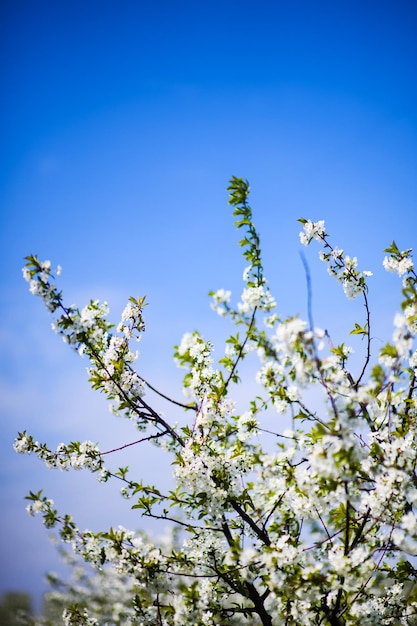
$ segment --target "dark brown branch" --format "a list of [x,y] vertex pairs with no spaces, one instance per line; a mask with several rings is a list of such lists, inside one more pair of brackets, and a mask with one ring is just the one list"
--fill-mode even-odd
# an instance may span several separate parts
[[124,449],[131,446],[136,445],[145,441],[149,441],[149,440],[158,438],[166,434],[167,434],[168,431],[163,431],[165,432],[160,432],[154,435],[150,435],[142,438],[133,442],[128,443],[121,446],[104,452],[100,452],[101,457],[102,456],[116,452]]
[[274,505],[267,516],[262,526],[262,530],[266,533],[266,528],[270,519],[277,508],[278,508],[282,501],[284,496],[283,492],[277,499]]
[[251,528],[259,539],[266,545],[272,545],[270,540],[267,532],[259,527],[253,520],[242,508],[235,500],[231,500],[230,503],[234,509],[238,514]]
[[363,290],[363,294],[366,312],[367,320],[367,349],[365,361],[361,372],[358,378],[354,384],[355,391],[357,390],[362,379],[365,373],[367,367],[369,363],[371,355],[371,340],[370,317],[370,312],[367,295],[365,290]]
[[257,307],[255,307],[251,317],[251,319],[247,330],[245,339],[240,347],[239,352],[236,359],[234,363],[231,371],[223,387],[222,391],[222,395],[224,395],[228,388],[228,386],[234,375],[237,367],[238,362],[241,360],[245,346],[249,338],[255,319]]
[[151,385],[148,381],[138,374],[138,376],[146,386],[159,396],[173,404],[187,410],[192,410],[197,411],[198,409],[197,405],[188,405],[175,400],[164,394]]
[[[150,417],[146,417],[149,421],[153,421],[158,424],[163,426],[167,433],[168,433],[183,447],[185,446],[185,442],[179,434],[155,411],[140,397],[136,401],[144,408],[148,411]],[[113,382],[117,388],[121,396],[134,411],[141,417],[141,412],[138,408],[135,402],[132,401],[117,381],[116,382],[108,370],[100,356],[94,348],[85,340],[84,342],[97,362]],[[73,320],[70,314],[70,310],[65,307],[60,298],[59,306],[64,312],[67,318],[73,323]]]

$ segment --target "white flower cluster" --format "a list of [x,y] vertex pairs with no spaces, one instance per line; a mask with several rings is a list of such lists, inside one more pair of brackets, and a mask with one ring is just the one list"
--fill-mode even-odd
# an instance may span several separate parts
[[145,324],[142,315],[142,307],[144,299],[141,300],[143,302],[129,301],[122,313],[121,320],[117,328],[118,332],[122,333],[129,339],[135,336],[136,341],[140,341],[141,337],[141,333],[145,330]]
[[326,235],[325,230],[325,222],[322,220],[315,222],[309,220],[305,220],[303,226],[303,230],[299,234],[300,241],[302,245],[307,246],[314,239],[321,242]]
[[[366,279],[371,273],[358,271],[357,259],[328,244],[324,223],[302,220],[301,242],[307,246],[314,238],[323,244],[322,258],[350,298],[362,293],[367,318],[351,332],[364,337],[364,363],[349,372],[351,348],[343,343],[334,347],[328,333],[295,316],[286,319],[270,316],[272,331],[260,330],[255,311],[270,311],[275,305],[263,275],[258,236],[252,223],[246,182],[233,178],[231,190],[239,227],[247,227],[248,235],[241,241],[249,267],[245,271],[246,285],[236,311],[229,306],[230,292],[222,289],[212,295],[212,307],[222,315],[227,314],[240,331],[227,338],[225,355],[219,359],[220,372],[213,367],[213,346],[196,332],[185,334],[174,355],[179,365],[185,368],[184,388],[194,400],[183,406],[188,421],[179,429],[164,419],[151,404],[141,400],[145,383],[131,367],[138,356],[129,349],[129,339],[143,331],[142,311],[143,299],[131,300],[122,315],[117,337],[110,334],[106,306],[93,301],[81,312],[64,308],[55,287],[49,294],[50,266],[30,256],[26,278],[41,284],[39,293],[64,312],[55,325],[73,346],[89,355],[91,384],[116,400],[115,410],[137,415],[142,427],[157,426],[161,429],[136,443],[164,438],[163,450],[173,455],[175,489],[162,491],[156,486],[127,479],[128,467],[113,474],[105,469],[98,446],[90,441],[61,444],[53,451],[24,432],[15,441],[16,452],[37,454],[49,467],[95,471],[103,483],[112,477],[122,480],[124,497],[138,498],[132,506],[150,518],[172,523],[179,531],[177,544],[159,546],[122,526],[105,532],[79,531],[69,516],[60,516],[42,492],[29,494],[29,514],[41,513],[46,527],[56,527],[62,539],[99,570],[108,563],[116,573],[134,579],[134,596],[127,612],[102,613],[93,601],[91,614],[83,612],[88,600],[64,614],[68,624],[111,623],[121,615],[141,626],[175,626],[219,624],[250,626],[255,622],[307,626],[320,623],[371,626],[399,623],[411,626],[417,612],[417,602],[409,584],[417,575],[414,562],[408,556],[417,556],[417,438],[415,426],[417,418],[417,352],[414,341],[417,324],[417,281],[408,251],[401,253],[393,242],[386,268],[405,276],[401,312],[395,316],[392,340],[381,347],[378,356],[372,353]],[[257,353],[261,365],[255,379],[262,387],[253,394],[246,384],[236,404],[230,399],[230,384],[240,383],[240,361],[247,357],[250,372],[249,353]]]
[[239,416],[236,422],[237,430],[237,437],[240,442],[244,442],[248,441],[252,438],[254,434],[258,432],[258,424],[257,420],[255,416],[252,412],[248,411]]
[[26,507],[26,511],[27,511],[29,515],[34,516],[38,513],[47,513],[52,506],[54,505],[54,501],[51,499],[36,499],[28,504]]
[[130,366],[138,359],[138,352],[133,353],[129,350],[128,341],[136,332],[138,340],[145,326],[141,315],[145,298],[131,299],[123,311],[118,330],[123,333],[123,337],[115,336],[110,334],[111,325],[106,322],[109,311],[107,303],[101,303],[97,300],[91,300],[80,312],[74,307],[64,308],[61,302],[61,297],[55,286],[50,283],[51,273],[51,265],[49,261],[40,263],[36,257],[30,257],[28,264],[23,270],[23,275],[30,283],[32,292],[43,297],[48,310],[54,311],[60,306],[64,313],[52,323],[53,330],[62,336],[64,341],[76,349],[80,355],[88,354],[92,364],[89,373],[96,388],[101,388],[109,398],[117,398],[117,403],[110,409],[115,413],[126,409],[127,416],[132,417],[134,413],[125,404],[133,403],[144,394],[144,382]]
[[301,243],[306,246],[314,239],[324,244],[324,248],[319,255],[321,260],[327,263],[329,274],[337,279],[342,285],[345,294],[349,299],[353,299],[359,294],[363,293],[366,288],[366,278],[372,276],[372,272],[368,271],[361,272],[357,270],[357,258],[344,255],[344,251],[338,247],[332,248],[327,242],[325,230],[324,221],[320,221],[314,223],[308,220],[300,220],[304,223],[303,231],[299,234]]
[[328,266],[328,273],[339,281],[342,285],[345,294],[349,299],[353,299],[364,291],[366,284],[366,278],[372,276],[372,272],[367,270],[360,272],[356,269],[358,263],[356,257],[344,256],[344,251],[336,248],[330,254],[323,251],[320,252],[320,259],[326,262]]
[[107,346],[110,336],[109,331],[110,325],[105,322],[105,319],[109,313],[109,308],[106,302],[100,304],[98,300],[92,300],[79,312],[75,307],[71,307],[59,318],[55,319],[52,323],[52,328],[56,333],[61,335],[64,342],[73,347],[82,357],[86,352],[90,358],[94,352],[100,352]]
[[213,453],[204,443],[201,437],[197,435],[190,439],[181,454],[181,463],[175,468],[175,476],[179,485],[196,494],[200,494],[204,501],[204,506],[210,518],[220,520],[223,514],[225,501],[232,495],[238,487],[239,473],[224,457]]
[[408,255],[411,253],[411,249],[401,252],[400,259],[392,255],[390,256],[386,256],[383,260],[383,266],[386,270],[390,272],[396,272],[400,277],[414,269],[413,259]]
[[[30,269],[26,266],[22,269],[23,277],[29,284],[29,290],[33,295],[40,296],[44,301],[49,311],[51,312],[55,311],[58,305],[56,298],[56,289],[51,280],[52,276],[51,263],[48,259],[47,261],[37,263],[36,271]],[[55,271],[55,275],[59,276],[61,272],[61,268],[59,265]]]
[[74,452],[68,451],[68,447],[61,443],[57,448],[55,453],[60,463],[60,469],[67,469],[67,465],[76,470],[87,469],[94,472],[101,468],[102,465],[100,453],[97,444],[90,441],[84,441],[79,444]]
[[121,359],[128,364],[134,363],[138,357],[138,352],[132,353],[128,348],[125,338],[113,335],[110,339],[109,345],[105,351],[103,358],[103,363],[109,376],[113,376],[115,372],[115,366]]
[[101,322],[109,315],[109,308],[107,302],[100,303],[96,300],[91,302],[82,309],[80,316],[73,319],[73,323],[69,333],[63,333],[63,339],[71,344],[80,344],[78,350],[81,356],[88,348],[88,344],[101,347],[107,345],[109,337],[108,328]]
[[117,336],[112,336],[108,346],[104,352],[100,361],[95,367],[90,369],[90,374],[100,377],[103,391],[107,394],[109,398],[115,398],[119,401],[117,405],[112,405],[113,412],[118,412],[118,406],[128,401],[134,402],[145,394],[145,386],[143,381],[131,366],[138,358],[138,352],[132,353],[129,349],[126,338]]
[[[22,432],[15,440],[13,445],[14,449],[17,453],[23,454],[32,452],[32,445],[33,439],[27,435],[26,431]],[[36,445],[40,445],[37,443],[36,441]]]
[[183,336],[178,349],[179,356],[184,356],[188,353],[191,358],[198,364],[203,364],[208,365],[212,363],[211,353],[213,349],[211,343],[205,343],[201,338],[198,333],[194,332],[195,333],[185,333]]
[[218,372],[213,369],[212,365],[213,361],[212,357],[213,347],[211,342],[205,342],[201,337],[198,332],[184,334],[176,354],[176,361],[180,366],[190,368],[189,374],[185,378],[184,394],[189,397],[194,395],[199,398],[203,398],[209,387],[219,381],[219,377]]
[[[317,329],[313,332],[309,329],[306,321],[296,317],[291,317],[284,321],[278,325],[275,334],[272,338],[272,343],[279,358],[275,359],[275,363],[270,365],[278,375],[279,372],[283,383],[284,372],[301,387],[311,381],[315,374],[316,365],[314,358],[314,354],[315,346],[319,351],[323,346],[324,331]],[[264,376],[260,381],[268,389],[267,380]],[[271,379],[273,385],[276,379],[273,376]]]
[[47,446],[36,441],[24,431],[14,441],[14,450],[19,453],[36,454],[40,460],[42,460],[49,469],[53,469],[57,468],[64,471],[71,468],[77,470],[86,469],[95,472],[102,468],[102,461],[99,449],[97,444],[90,441],[78,442],[73,442],[67,445],[63,443],[58,444],[55,450],[50,450]]
[[242,314],[252,313],[256,308],[262,311],[269,311],[276,306],[275,300],[268,289],[263,285],[255,287],[248,287],[244,289],[241,298],[241,302],[238,303],[238,311]]

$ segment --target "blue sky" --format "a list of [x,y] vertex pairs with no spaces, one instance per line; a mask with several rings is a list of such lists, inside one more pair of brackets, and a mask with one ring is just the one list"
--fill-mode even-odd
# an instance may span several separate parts
[[[0,189],[2,265],[0,381],[2,422],[0,483],[2,498],[0,589],[24,588],[40,597],[44,571],[61,567],[40,520],[27,517],[23,498],[29,491],[43,488],[63,512],[72,512],[79,526],[99,529],[120,523],[136,528],[143,523],[114,489],[99,485],[91,475],[50,473],[35,458],[16,456],[11,447],[17,431],[26,428],[38,439],[52,443],[88,438],[108,449],[136,438],[128,425],[111,417],[104,401],[87,388],[86,365],[51,333],[48,312],[29,293],[20,275],[24,256],[34,253],[64,267],[60,283],[67,301],[82,306],[91,298],[108,300],[115,322],[129,296],[147,294],[147,330],[141,346],[140,374],[176,397],[181,397],[181,375],[172,362],[172,347],[186,331],[199,327],[206,337],[221,341],[228,329],[210,310],[207,291],[225,286],[239,298],[243,266],[225,189],[232,174],[250,179],[255,222],[262,237],[266,273],[282,314],[306,313],[305,283],[300,256],[297,218],[324,219],[333,242],[359,258],[360,267],[374,271],[370,293],[375,337],[388,340],[399,299],[400,282],[382,270],[383,250],[394,238],[401,249],[415,246],[417,228],[417,7],[413,1],[382,2],[232,1],[193,2],[27,1],[5,1],[0,9],[0,46],[3,95],[0,103],[1,145]],[[316,250],[305,252],[312,272],[315,322],[341,341],[363,313],[360,305],[347,303],[316,259]],[[135,465],[138,478],[160,474],[162,480],[171,470],[153,451],[141,450],[113,462]]]

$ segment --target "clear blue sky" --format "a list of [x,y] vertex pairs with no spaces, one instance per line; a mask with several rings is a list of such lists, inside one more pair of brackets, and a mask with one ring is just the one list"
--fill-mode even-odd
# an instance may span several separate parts
[[[129,426],[112,418],[102,398],[89,391],[85,373],[86,363],[72,354],[50,330],[50,320],[40,301],[30,295],[20,275],[24,256],[33,252],[63,267],[61,284],[69,302],[82,306],[91,298],[108,299],[116,322],[129,295],[148,295],[148,328],[141,347],[140,373],[179,398],[181,374],[172,364],[172,348],[184,332],[199,327],[207,338],[222,338],[222,322],[210,311],[207,290],[228,287],[240,297],[242,262],[225,189],[232,174],[250,179],[255,222],[262,235],[266,273],[282,314],[305,313],[305,291],[298,236],[298,217],[324,219],[335,244],[358,256],[361,268],[375,271],[370,295],[376,335],[388,339],[400,289],[399,282],[380,268],[384,249],[394,238],[402,249],[415,246],[417,233],[417,5],[413,0],[392,2],[278,0],[189,2],[4,0],[0,9],[1,99],[0,103],[1,145],[0,189],[2,262],[0,383],[1,399],[1,589],[26,589],[39,597],[44,571],[60,567],[40,520],[27,517],[23,496],[42,487],[63,512],[72,512],[79,526],[98,530],[120,523],[135,527],[143,524],[116,492],[87,475],[50,473],[35,458],[18,456],[11,448],[16,432],[26,428],[38,439],[52,443],[88,438],[108,449],[136,438]],[[315,322],[341,340],[363,313],[360,307],[346,302],[316,260],[316,250],[307,253],[312,272]],[[130,458],[115,458],[114,465],[137,464],[137,478],[154,475],[164,465],[153,451],[136,450]]]

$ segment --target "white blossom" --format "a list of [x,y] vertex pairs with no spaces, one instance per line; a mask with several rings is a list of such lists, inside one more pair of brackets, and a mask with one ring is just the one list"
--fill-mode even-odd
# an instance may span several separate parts
[[323,220],[315,222],[308,220],[304,223],[303,230],[299,235],[301,243],[306,246],[311,242],[313,238],[320,241],[325,235],[325,224]]

